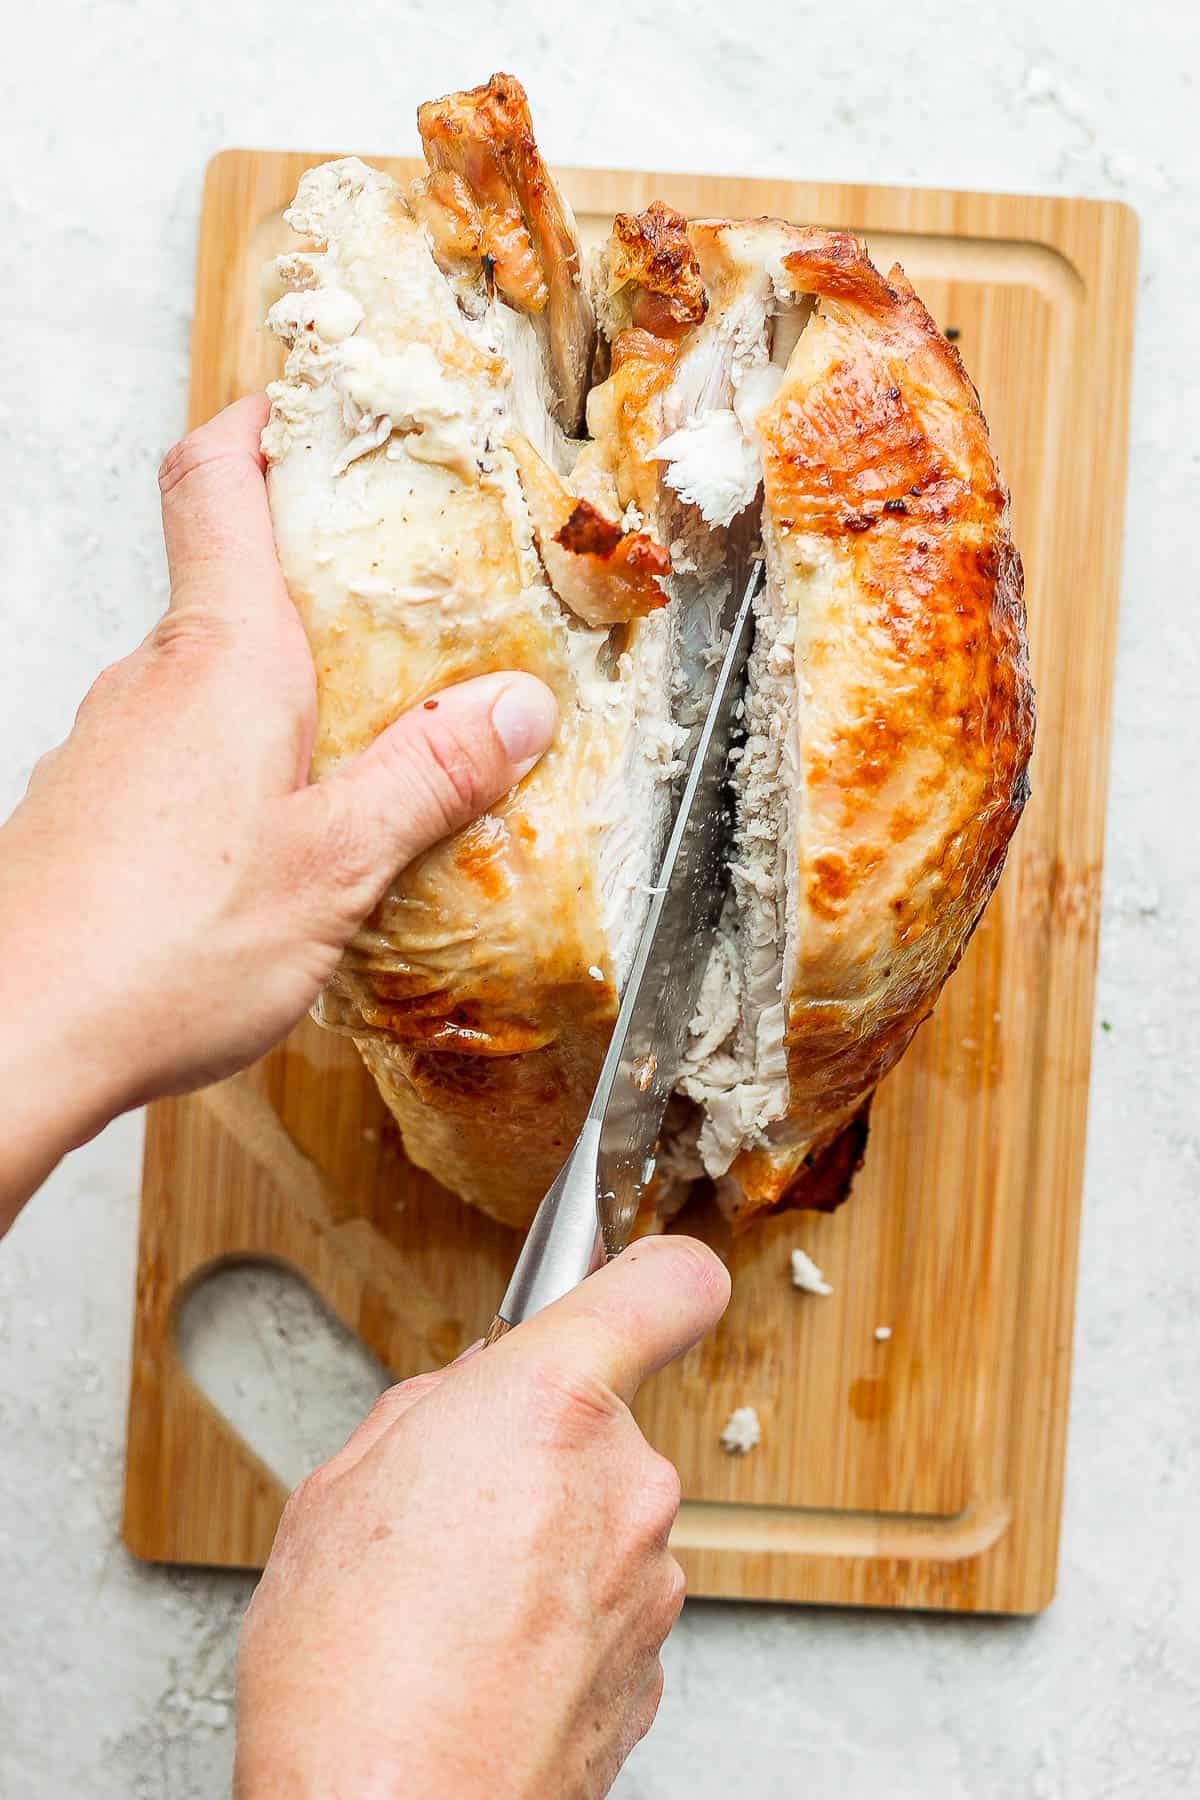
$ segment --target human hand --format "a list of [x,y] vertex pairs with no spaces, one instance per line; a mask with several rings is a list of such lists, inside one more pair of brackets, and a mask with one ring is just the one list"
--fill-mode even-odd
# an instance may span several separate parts
[[459,685],[396,722],[351,766],[320,786],[306,785],[315,721],[315,679],[308,646],[276,559],[258,442],[267,404],[261,396],[236,403],[169,453],[159,474],[172,595],[169,610],[140,648],[102,674],[84,701],[69,739],[37,765],[25,800],[0,834],[4,882],[0,913],[0,1224],[67,1149],[131,1104],[213,1080],[261,1054],[304,1013],[335,966],[342,948],[399,867],[497,800],[546,748],[557,716],[549,690],[528,674],[494,675]]
[[244,1623],[239,1664],[238,1800],[282,1795],[529,1800],[601,1796],[654,1718],[663,1684],[659,1650],[682,1605],[685,1580],[666,1543],[680,1501],[677,1473],[644,1440],[627,1407],[642,1380],[696,1342],[719,1318],[729,1298],[729,1275],[710,1250],[681,1236],[642,1239],[560,1301],[489,1348],[389,1390],[339,1453],[301,1484],[288,1502],[269,1562]]

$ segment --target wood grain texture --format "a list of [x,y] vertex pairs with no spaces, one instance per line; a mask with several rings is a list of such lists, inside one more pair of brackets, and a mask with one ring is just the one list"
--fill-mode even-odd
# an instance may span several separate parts
[[[1088,1079],[1120,549],[1136,248],[1134,215],[1111,203],[568,169],[563,178],[589,237],[606,214],[660,197],[695,215],[771,213],[864,231],[877,262],[900,259],[939,322],[953,329],[980,390],[1014,499],[1014,532],[1025,559],[1032,653],[1041,716],[1032,795],[998,895],[930,1023],[878,1095],[868,1159],[850,1204],[835,1215],[773,1218],[733,1245],[715,1218],[689,1218],[730,1260],[735,1299],[718,1332],[645,1390],[637,1410],[649,1437],[680,1466],[686,1498],[674,1539],[695,1594],[1028,1613],[1052,1597],[1056,1569]],[[174,1347],[173,1323],[188,1287],[231,1258],[272,1258],[291,1265],[399,1376],[435,1365],[488,1327],[517,1242],[407,1165],[388,1114],[349,1045],[305,1022],[262,1066],[205,1094],[152,1108],[147,1134],[125,1512],[125,1542],[146,1558],[256,1566],[266,1557],[283,1495],[279,1485],[189,1382]],[[208,170],[199,252],[190,416],[195,423],[276,373],[277,346],[260,331],[262,270],[289,236],[279,217],[311,155],[227,151]],[[764,1441],[746,1458],[720,1451],[720,1428],[739,1404],[757,1407]],[[827,1300],[791,1289],[788,1250],[798,1243],[817,1259],[836,1289]],[[401,177],[416,163],[376,158]]]

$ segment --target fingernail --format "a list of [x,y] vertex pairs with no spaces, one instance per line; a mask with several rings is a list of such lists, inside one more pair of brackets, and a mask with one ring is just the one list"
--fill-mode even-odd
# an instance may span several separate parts
[[514,766],[515,777],[519,779],[533,767],[553,738],[558,719],[557,705],[551,692],[543,683],[532,677],[512,681],[503,689],[493,705],[491,715],[493,727]]

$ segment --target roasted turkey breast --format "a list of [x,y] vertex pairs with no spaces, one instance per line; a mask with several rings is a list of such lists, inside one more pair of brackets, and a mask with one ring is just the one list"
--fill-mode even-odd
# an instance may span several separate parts
[[766,344],[740,385],[730,420],[705,415],[659,452],[679,458],[670,473],[703,509],[724,510],[724,490],[711,444],[742,428],[763,478],[761,530],[767,570],[746,686],[747,737],[734,773],[738,805],[732,903],[697,1020],[682,1089],[699,1109],[691,1121],[699,1160],[735,1224],[807,1195],[837,1196],[860,1157],[871,1093],[903,1052],[961,954],[994,887],[1025,798],[1034,719],[1025,645],[1021,566],[1009,534],[1008,505],[973,385],[898,267],[885,280],[853,236],[765,222],[691,226],[705,269],[716,255],[750,287],[769,271],[771,296]]
[[471,1202],[511,1224],[526,1223],[582,1121],[653,881],[694,719],[694,670],[721,652],[718,619],[749,548],[760,535],[767,561],[736,765],[735,879],[660,1166],[664,1210],[704,1175],[737,1225],[770,1208],[840,1197],[860,1154],[869,1097],[929,1011],[992,891],[1024,800],[1033,726],[1018,559],[1009,537],[1007,502],[973,386],[898,268],[885,281],[855,238],[771,221],[687,221],[663,204],[615,219],[609,244],[585,272],[571,212],[539,157],[520,84],[501,77],[420,109],[429,175],[408,190],[353,158],[308,171],[287,217],[306,244],[279,264],[285,292],[268,317],[289,352],[263,441],[283,572],[312,642],[320,698],[313,778],[327,776],[405,709],[462,676],[517,666],[546,679],[561,705],[558,739],[534,771],[488,816],[402,871],[347,951],[318,1016],[354,1036],[416,1160]]

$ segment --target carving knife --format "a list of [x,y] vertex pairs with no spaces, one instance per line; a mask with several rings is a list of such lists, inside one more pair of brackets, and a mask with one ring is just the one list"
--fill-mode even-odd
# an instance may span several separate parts
[[684,787],[592,1102],[576,1143],[535,1215],[487,1343],[559,1298],[627,1244],[645,1187],[652,1176],[663,1113],[678,1076],[727,887],[726,853],[732,822],[727,786],[728,760],[745,663],[753,630],[753,607],[764,565],[757,559],[733,615],[728,642],[691,758]]

